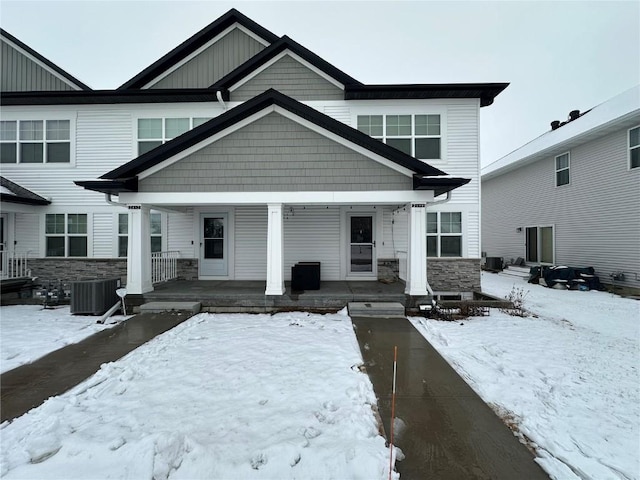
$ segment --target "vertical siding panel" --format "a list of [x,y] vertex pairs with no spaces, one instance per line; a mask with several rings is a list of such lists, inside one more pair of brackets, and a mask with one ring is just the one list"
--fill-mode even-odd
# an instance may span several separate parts
[[194,216],[193,209],[188,209],[187,213],[169,213],[167,217],[167,249],[171,251],[180,251],[180,258],[195,258],[197,254],[193,242],[193,226]]
[[339,207],[333,206],[328,208],[320,206],[293,206],[293,214],[287,212],[284,219],[284,275],[286,280],[291,280],[291,267],[296,263],[302,261],[321,261],[321,279],[325,281],[334,281],[340,279],[340,211]]
[[250,207],[240,207],[235,210],[235,233],[234,237],[235,249],[235,280],[265,280],[267,267],[266,263],[267,255],[267,206],[252,206]]
[[265,48],[262,44],[240,30],[236,28],[180,67],[150,87],[151,88],[207,88],[224,76]]
[[114,244],[115,238],[114,229],[115,231],[116,218],[113,213],[93,213],[93,257],[100,258],[110,258],[116,256],[116,248]]
[[15,247],[15,251],[20,253],[29,252],[29,257],[40,257],[40,214],[15,213],[15,239],[16,243]]

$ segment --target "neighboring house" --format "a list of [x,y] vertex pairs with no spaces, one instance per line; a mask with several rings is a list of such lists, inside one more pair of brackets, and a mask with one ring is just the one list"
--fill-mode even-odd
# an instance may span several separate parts
[[126,276],[129,294],[142,294],[154,288],[153,258],[178,257],[178,277],[190,279],[266,280],[265,295],[282,295],[293,264],[305,260],[320,261],[322,280],[373,280],[394,270],[406,283],[406,294],[422,296],[431,291],[467,291],[480,288],[479,107],[490,105],[507,84],[364,85],[287,37],[278,37],[235,10],[231,10],[115,90],[91,90],[3,30],[2,35],[2,176],[49,199],[51,203],[4,210],[8,249],[30,253],[29,266],[40,279],[72,280],[79,277]]
[[602,281],[640,288],[640,86],[637,86],[585,112],[573,111],[566,122],[553,121],[551,130],[497,161],[482,169],[482,250],[490,257],[502,257],[507,261],[521,256],[530,265],[544,264],[594,268]]

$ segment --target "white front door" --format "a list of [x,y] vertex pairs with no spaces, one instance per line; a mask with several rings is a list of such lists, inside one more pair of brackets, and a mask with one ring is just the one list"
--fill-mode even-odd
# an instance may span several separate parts
[[228,227],[228,213],[216,213],[214,214],[201,214],[200,219],[200,252],[199,269],[201,277],[212,277],[219,276],[223,277],[228,275],[228,240],[229,236]]
[[348,276],[368,278],[377,277],[377,267],[375,249],[376,245],[375,236],[375,218],[374,214],[348,214],[348,237],[349,241],[347,254]]

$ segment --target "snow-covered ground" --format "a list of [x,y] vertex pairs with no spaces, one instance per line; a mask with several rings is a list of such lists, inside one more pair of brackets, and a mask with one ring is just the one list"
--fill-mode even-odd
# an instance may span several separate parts
[[349,317],[343,312],[331,315],[288,313],[273,315],[221,315],[199,314],[113,363],[104,364],[94,376],[61,396],[51,398],[41,406],[14,420],[3,424],[0,431],[2,449],[0,476],[9,479],[86,479],[90,478],[155,479],[388,479],[388,451],[378,429],[372,408],[376,401],[369,378],[357,368],[362,360]]
[[478,317],[456,322],[413,319],[414,324],[488,404],[518,428],[536,450],[539,464],[555,479],[631,480],[640,478],[640,302],[603,292],[562,291],[529,284],[524,280],[483,273],[482,290],[503,299],[515,286],[527,292],[523,305],[533,316],[520,318],[493,310],[490,317]]
[[53,351],[73,343],[77,343],[89,336],[99,331],[113,326],[128,317],[117,315],[110,317],[105,324],[98,324],[99,317],[93,316],[71,315],[69,306],[61,306],[45,310],[41,305],[0,306],[0,374],[24,364],[32,362]]

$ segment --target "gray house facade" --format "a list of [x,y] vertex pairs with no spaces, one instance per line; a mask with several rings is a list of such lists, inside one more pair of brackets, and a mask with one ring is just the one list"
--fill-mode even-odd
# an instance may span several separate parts
[[573,111],[566,123],[552,122],[552,130],[483,169],[481,174],[482,224],[482,250],[488,257],[503,257],[506,262],[521,257],[530,265],[565,265],[577,267],[594,267],[602,282],[640,289],[640,86],[637,86],[583,113]]

